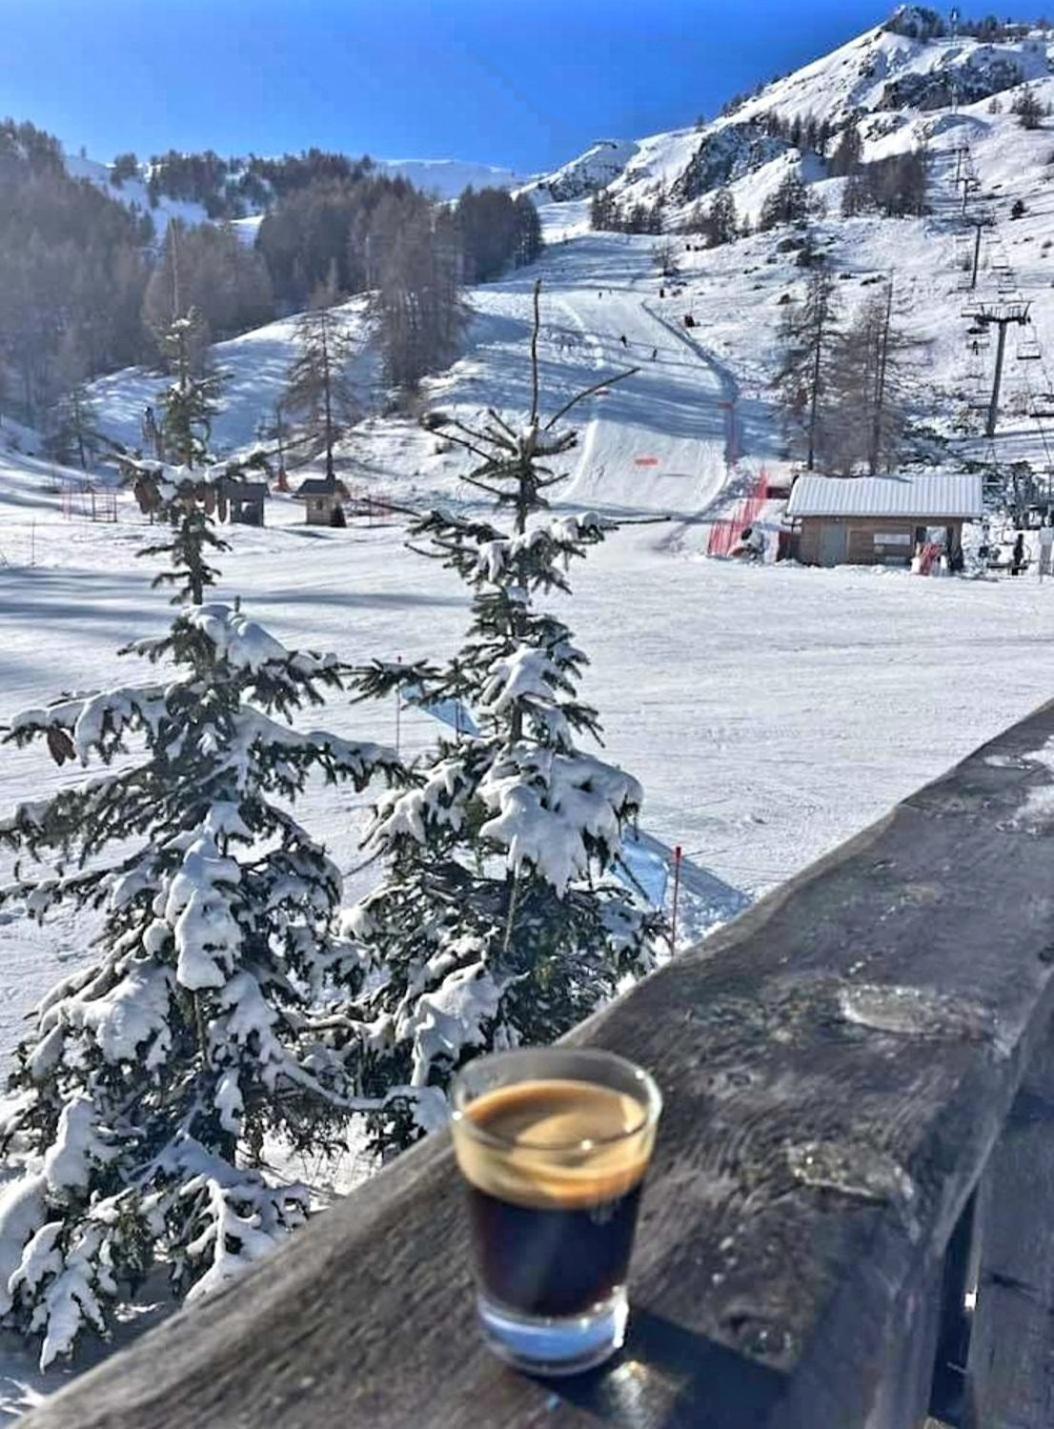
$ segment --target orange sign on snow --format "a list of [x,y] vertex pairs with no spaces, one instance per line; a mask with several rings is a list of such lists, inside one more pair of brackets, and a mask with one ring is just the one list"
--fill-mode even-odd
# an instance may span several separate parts
[[642,467],[655,467],[659,465],[659,458],[652,456],[643,456],[635,458],[635,465]]

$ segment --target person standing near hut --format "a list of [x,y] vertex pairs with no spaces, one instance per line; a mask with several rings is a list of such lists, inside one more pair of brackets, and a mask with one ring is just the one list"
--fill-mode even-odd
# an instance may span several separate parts
[[1011,576],[1018,576],[1025,567],[1024,533],[1018,530],[1012,550],[1011,561]]
[[1052,555],[1054,555],[1054,526],[1052,526],[1048,517],[1040,529],[1038,539],[1038,575],[1040,582],[1046,576],[1051,574],[1052,564]]

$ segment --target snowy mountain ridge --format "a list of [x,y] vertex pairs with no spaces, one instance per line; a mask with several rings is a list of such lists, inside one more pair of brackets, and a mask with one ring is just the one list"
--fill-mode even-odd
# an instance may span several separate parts
[[674,217],[701,196],[730,184],[745,215],[755,219],[765,197],[785,174],[787,163],[798,166],[806,183],[825,177],[817,155],[793,143],[773,141],[767,132],[774,118],[788,126],[814,124],[833,134],[853,123],[860,130],[866,160],[910,150],[959,128],[980,138],[1000,126],[988,123],[985,105],[995,98],[999,104],[1024,83],[1039,85],[1045,100],[1054,61],[1054,34],[1048,29],[1002,26],[1016,37],[988,40],[961,34],[930,35],[936,12],[903,6],[893,17],[789,75],[771,81],[708,124],[658,133],[635,140],[599,143],[531,187],[557,200],[577,198],[601,187],[609,188],[620,204],[652,203],[661,195]]

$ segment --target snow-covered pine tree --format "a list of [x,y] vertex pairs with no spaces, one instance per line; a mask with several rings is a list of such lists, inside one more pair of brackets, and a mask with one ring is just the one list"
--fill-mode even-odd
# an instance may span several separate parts
[[344,916],[343,931],[359,948],[361,986],[350,1016],[344,1055],[362,1096],[379,1097],[398,1085],[411,1088],[370,1117],[371,1134],[384,1151],[401,1147],[445,1116],[445,1087],[457,1066],[486,1049],[552,1042],[614,993],[621,980],[649,970],[665,925],[613,876],[623,829],[637,815],[643,792],[635,778],[578,746],[579,736],[599,736],[599,716],[575,691],[585,660],[566,625],[541,603],[546,594],[569,591],[566,569],[614,528],[595,515],[550,515],[545,493],[560,480],[548,465],[575,446],[576,434],[559,423],[584,392],[545,421],[540,414],[537,359],[538,289],[536,285],[532,363],[533,403],[525,426],[518,432],[493,411],[479,430],[434,414],[429,424],[478,459],[466,481],[489,497],[508,521],[434,511],[415,522],[411,536],[462,578],[472,591],[472,622],[464,644],[446,666],[375,664],[357,680],[363,698],[400,690],[416,700],[465,712],[460,734],[441,738],[433,758],[416,768],[412,786],[379,801],[367,843],[387,861],[384,880]]
[[[160,668],[154,681],[70,696],[15,717],[4,740],[20,747],[41,739],[56,762],[101,763],[95,777],[19,807],[0,824],[0,844],[16,854],[15,883],[0,890],[0,906],[19,903],[40,920],[59,904],[102,912],[87,960],[46,995],[18,1055],[0,1120],[0,1146],[22,1171],[0,1194],[0,1310],[6,1322],[43,1338],[41,1364],[71,1352],[83,1329],[105,1332],[110,1313],[153,1264],[166,1265],[176,1294],[202,1295],[266,1252],[309,1213],[308,1190],[267,1167],[264,1137],[316,1151],[338,1147],[354,1100],[348,1069],[329,1047],[322,1005],[344,985],[345,950],[330,931],[341,896],[341,873],[290,810],[312,776],[363,788],[376,771],[397,772],[395,756],[376,746],[291,727],[294,713],[342,684],[335,656],[288,650],[238,610],[209,603],[183,606],[166,636],[126,647]],[[154,468],[139,477],[160,483],[162,500],[178,507],[168,551],[182,596],[205,592],[215,578],[204,559],[201,491],[184,468]]]

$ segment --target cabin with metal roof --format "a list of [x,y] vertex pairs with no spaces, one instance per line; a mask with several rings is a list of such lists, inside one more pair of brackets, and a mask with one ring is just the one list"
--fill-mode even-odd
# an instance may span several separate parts
[[910,565],[917,550],[938,545],[954,560],[961,553],[963,523],[983,517],[982,477],[978,474],[896,474],[843,478],[806,473],[795,481],[785,513],[789,527],[788,554],[805,564],[827,566],[846,564]]

